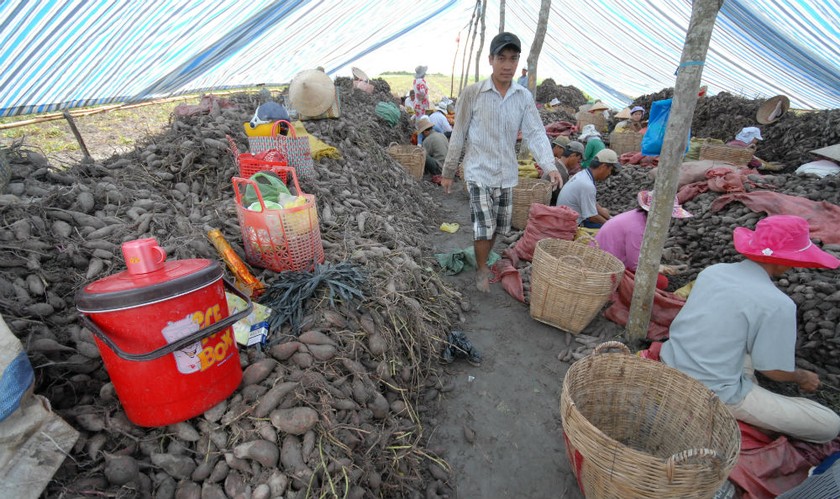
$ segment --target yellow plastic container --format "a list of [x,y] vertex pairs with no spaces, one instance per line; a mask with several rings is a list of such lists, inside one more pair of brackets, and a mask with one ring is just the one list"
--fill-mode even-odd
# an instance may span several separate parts
[[266,123],[258,125],[256,128],[251,128],[250,123],[246,121],[243,125],[245,132],[248,137],[254,137],[271,136],[271,132],[273,123]]

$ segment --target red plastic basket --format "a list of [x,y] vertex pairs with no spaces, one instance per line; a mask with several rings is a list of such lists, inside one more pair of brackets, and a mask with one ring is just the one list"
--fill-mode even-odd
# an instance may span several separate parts
[[[252,265],[279,272],[289,270],[312,270],[315,264],[324,262],[324,252],[320,232],[315,196],[303,193],[299,185],[295,169],[287,167],[274,167],[270,170],[278,175],[290,174],[297,193],[308,201],[302,206],[284,209],[267,209],[256,182],[245,178],[233,177],[233,182],[237,211],[247,261]],[[243,191],[248,184],[255,190],[261,207],[260,211],[250,210],[242,204]]]
[[[243,178],[249,178],[257,172],[269,170],[276,167],[288,167],[288,162],[285,156],[279,150],[268,150],[257,154],[247,153],[240,153],[234,140],[227,134],[227,139],[236,164],[239,168],[239,176]],[[285,184],[289,182],[285,171],[279,171],[278,174]]]

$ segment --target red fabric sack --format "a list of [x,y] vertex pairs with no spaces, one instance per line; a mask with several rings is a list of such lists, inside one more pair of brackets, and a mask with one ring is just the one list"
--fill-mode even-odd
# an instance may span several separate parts
[[506,292],[519,301],[524,303],[525,300],[523,283],[519,272],[514,266],[510,260],[506,258],[502,258],[496,262],[492,268],[494,275],[493,282],[501,282],[503,288]]
[[504,251],[504,256],[510,259],[515,268],[520,260],[531,261],[537,244],[541,239],[551,238],[573,240],[577,230],[577,221],[578,213],[565,206],[550,206],[539,204],[532,204],[529,211],[529,217],[524,234],[516,244]]
[[[660,340],[668,338],[670,324],[684,305],[686,301],[677,295],[660,289],[655,289],[654,299],[648,331],[647,338],[653,340]],[[620,325],[625,326],[629,320],[630,307],[634,286],[634,273],[625,269],[624,276],[617,289],[611,297],[612,304],[604,313],[606,318]]]
[[840,226],[837,222],[840,218],[840,206],[823,201],[815,201],[802,197],[789,195],[768,191],[754,191],[749,193],[740,192],[722,195],[711,204],[711,212],[717,212],[733,201],[739,201],[755,212],[765,212],[771,215],[783,214],[800,216],[808,221],[812,239],[818,239],[824,244],[840,244]]

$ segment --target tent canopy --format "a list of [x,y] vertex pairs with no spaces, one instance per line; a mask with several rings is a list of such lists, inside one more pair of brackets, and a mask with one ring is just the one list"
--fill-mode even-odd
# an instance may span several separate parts
[[[468,43],[466,27],[476,3],[470,0],[398,0],[325,2],[310,0],[197,2],[187,0],[131,2],[92,0],[83,2],[10,0],[0,4],[0,117],[114,102],[134,102],[184,93],[287,82],[299,71],[321,65],[331,74],[349,73],[351,64],[363,67],[370,75],[389,70],[409,70],[419,64],[429,65],[432,72],[449,74],[459,46],[456,73],[460,73],[460,57]],[[727,91],[751,98],[787,94],[796,108],[836,108],[840,104],[840,0],[726,0],[717,21],[703,75],[711,93]],[[691,9],[689,0],[591,0],[587,3],[553,1],[537,76],[577,87],[617,108],[625,106],[633,97],[673,85]],[[535,32],[538,0],[507,0],[505,29],[518,34],[523,42],[523,65]],[[499,0],[487,1],[485,49],[499,25]],[[487,73],[486,57],[480,57],[480,71]]]

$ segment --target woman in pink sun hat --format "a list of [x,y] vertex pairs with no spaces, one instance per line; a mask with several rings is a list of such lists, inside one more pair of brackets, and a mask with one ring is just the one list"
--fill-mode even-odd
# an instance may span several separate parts
[[735,249],[747,259],[740,262],[711,265],[700,273],[685,305],[670,326],[670,339],[662,347],[661,360],[700,381],[720,397],[737,419],[768,431],[815,443],[831,442],[840,432],[840,417],[832,410],[808,399],[778,395],[759,386],[754,375],[755,369],[773,381],[795,383],[804,392],[813,392],[821,385],[817,373],[796,367],[794,360],[797,331],[796,306],[790,298],[775,286],[772,280],[794,267],[832,269],[839,268],[840,260],[814,245],[810,239],[807,221],[797,216],[775,215],[761,220],[754,231],[744,228],[736,228],[733,235]]
[[[595,236],[599,248],[615,256],[624,263],[626,269],[635,273],[637,268],[648,214],[652,203],[653,191],[640,191],[637,196],[638,208],[617,215],[606,221]],[[679,219],[691,217],[691,214],[675,201],[671,217]],[[657,279],[657,288],[662,289],[667,288],[669,282],[666,276],[660,273]]]

